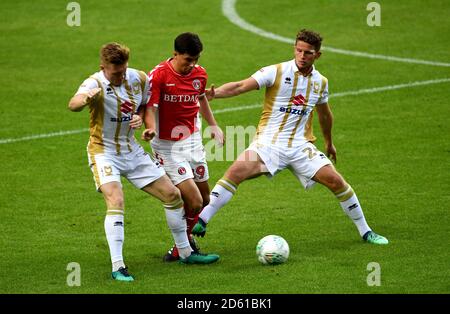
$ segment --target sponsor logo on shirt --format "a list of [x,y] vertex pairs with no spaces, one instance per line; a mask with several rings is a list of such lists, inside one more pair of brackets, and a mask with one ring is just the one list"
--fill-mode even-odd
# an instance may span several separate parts
[[190,102],[197,103],[198,101],[198,96],[197,94],[193,95],[178,95],[164,94],[164,101],[169,102],[175,102],[173,103],[180,102]]
[[309,113],[307,109],[298,109],[292,108],[280,107],[279,111],[289,113],[295,115],[304,116],[308,114]]
[[122,114],[125,114],[125,116],[118,117],[114,117],[110,118],[110,121],[113,122],[123,122],[130,121],[132,120],[133,112],[133,106],[130,102],[126,101],[122,103],[120,107],[120,110]]
[[127,101],[126,101],[122,103],[120,107],[120,111],[125,114],[129,114],[131,113],[133,109],[133,105]]
[[295,105],[304,105],[306,102],[306,100],[302,94],[298,94],[300,95],[295,96],[292,101],[292,104]]

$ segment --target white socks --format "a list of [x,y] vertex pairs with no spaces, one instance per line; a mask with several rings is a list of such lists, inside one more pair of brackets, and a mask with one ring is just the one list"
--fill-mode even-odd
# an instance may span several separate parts
[[356,226],[361,236],[363,236],[366,232],[371,230],[366,221],[361,207],[358,199],[351,186],[348,185],[343,189],[334,193],[339,200],[341,206],[344,211],[352,220]]
[[121,267],[125,267],[123,260],[122,251],[124,239],[124,222],[123,209],[121,214],[117,214],[118,210],[114,210],[114,214],[112,216],[110,211],[108,210],[104,223],[105,232],[110,251],[111,261],[113,265],[113,271],[117,271]]
[[227,204],[232,197],[236,191],[237,185],[228,179],[222,178],[217,182],[210,195],[210,202],[202,211],[199,216],[205,223],[208,223],[213,216],[215,215],[218,210]]
[[190,256],[192,251],[190,246],[188,237],[187,232],[187,226],[186,221],[184,218],[184,209],[183,207],[176,209],[168,209],[168,206],[164,205],[167,223],[174,239],[177,248],[179,252],[179,256],[184,259]]

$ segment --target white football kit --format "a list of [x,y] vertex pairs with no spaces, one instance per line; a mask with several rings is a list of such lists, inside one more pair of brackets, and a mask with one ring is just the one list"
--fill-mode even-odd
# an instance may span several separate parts
[[311,187],[315,182],[311,179],[320,168],[331,163],[329,159],[313,145],[315,138],[312,132],[312,122],[314,106],[328,103],[328,80],[313,67],[311,73],[305,77],[300,73],[294,60],[265,67],[256,72],[252,76],[257,82],[260,88],[266,87],[263,112],[257,128],[256,137],[247,149],[257,152],[271,176],[288,167],[299,180],[305,188]]
[[97,190],[104,184],[110,182],[120,182],[120,176],[124,176],[134,185],[140,189],[166,174],[159,164],[154,162],[151,158],[136,141],[134,137],[134,130],[129,125],[133,115],[137,112],[139,106],[146,104],[148,100],[149,82],[148,78],[144,72],[129,68],[126,72],[124,82],[119,86],[115,86],[109,82],[102,71],[97,72],[83,82],[76,94],[86,93],[93,88],[101,87],[101,91],[95,101],[89,105],[90,115],[90,137],[87,148],[89,164],[93,174]]

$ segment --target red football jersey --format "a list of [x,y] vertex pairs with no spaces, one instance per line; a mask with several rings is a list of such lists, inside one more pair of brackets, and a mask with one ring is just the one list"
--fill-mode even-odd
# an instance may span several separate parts
[[160,139],[176,141],[187,137],[197,130],[195,125],[195,121],[199,110],[198,98],[205,93],[207,78],[207,73],[203,67],[196,65],[190,73],[186,75],[179,74],[173,68],[170,59],[161,63],[157,66],[149,73],[150,85],[150,98],[147,107],[157,107],[158,111],[157,120],[157,132]]

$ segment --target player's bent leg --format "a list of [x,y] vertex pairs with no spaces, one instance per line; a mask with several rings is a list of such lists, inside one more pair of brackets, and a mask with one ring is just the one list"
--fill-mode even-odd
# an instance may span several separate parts
[[203,203],[202,196],[198,188],[193,179],[188,179],[181,182],[176,186],[180,191],[183,199],[187,217],[192,217],[201,210]]
[[[185,209],[184,218],[186,219],[187,227],[187,232],[189,243],[194,252],[199,252],[199,247],[191,235],[191,230],[195,223],[194,221],[195,217],[201,208],[202,202],[202,198],[200,193],[193,179],[188,179],[179,183],[176,187],[180,190],[181,194],[184,204],[184,211]],[[168,262],[176,261],[180,258],[178,249],[175,244],[173,247],[169,249],[167,253],[163,257],[163,261]]]
[[154,196],[163,202],[164,210],[165,208],[166,219],[176,244],[168,251],[164,257],[164,261],[175,261],[179,259],[179,253],[177,245],[185,245],[190,241],[185,240],[181,234],[186,231],[185,222],[183,218],[184,214],[183,203],[180,192],[172,183],[168,176],[164,175],[153,182],[142,188],[142,190]]
[[[177,187],[180,191],[184,202],[185,214],[187,225],[187,233],[189,237],[191,235],[192,229],[197,221],[198,217],[197,215],[199,214],[202,208],[203,203],[203,199],[201,193],[193,179],[187,179],[178,184]],[[194,245],[193,250],[198,251],[197,247],[193,241],[189,241]]]
[[142,190],[152,195],[164,203],[174,203],[181,200],[181,196],[180,192],[177,187],[174,186],[166,174],[151,183],[142,188]]
[[192,231],[192,234],[203,237],[206,232],[206,225],[217,212],[217,211],[228,203],[236,191],[239,184],[247,179],[259,176],[265,172],[265,166],[261,159],[255,151],[249,150],[245,150],[230,167],[222,178],[217,182],[210,195],[210,203],[202,211],[197,222]]
[[172,232],[178,251],[180,263],[187,264],[208,264],[216,262],[219,258],[219,256],[215,254],[202,254],[197,252],[193,252],[189,242],[188,237],[186,231],[186,222],[183,218],[184,210],[183,208],[177,209],[172,209],[166,208],[165,212],[169,228]]
[[254,178],[259,176],[268,171],[262,160],[256,152],[252,150],[244,150],[240,155],[233,163],[224,174],[224,178],[226,178],[238,185],[244,181],[248,179]]
[[388,244],[388,240],[384,237],[373,232],[367,223],[359,201],[355,193],[352,188],[335,169],[332,165],[327,165],[318,170],[313,179],[314,180],[328,187],[333,192],[340,203],[341,207],[347,215],[354,223],[358,230],[361,237],[367,242],[373,244]]
[[210,199],[210,189],[208,181],[205,181],[201,182],[195,182],[195,183],[197,186],[198,190],[199,190],[203,201],[202,206],[202,208],[206,207],[209,203]]
[[316,173],[313,178],[313,180],[323,185],[324,185],[334,193],[342,189],[343,189],[346,184],[345,180],[343,178],[335,169],[332,165],[326,165],[322,167],[316,172]]
[[[203,202],[202,210],[203,209],[210,203],[210,189],[208,181],[205,181],[201,182],[195,182],[202,196]],[[206,231],[206,225],[201,219],[201,223],[197,226],[196,226],[199,220],[200,212],[194,217],[193,226],[191,231],[191,235],[195,235],[203,237]],[[192,238],[196,247],[199,249],[198,245],[194,238]],[[195,231],[192,230],[195,228]]]

